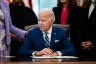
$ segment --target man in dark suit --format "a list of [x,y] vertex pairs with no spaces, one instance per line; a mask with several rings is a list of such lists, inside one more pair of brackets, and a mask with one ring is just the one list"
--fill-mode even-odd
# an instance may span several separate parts
[[89,4],[82,12],[79,25],[80,30],[79,28],[79,36],[80,34],[79,38],[80,36],[79,40],[81,44],[81,48],[82,46],[81,51],[80,53],[83,53],[79,55],[86,55],[90,56],[91,55],[95,55],[96,57],[96,0],[90,0]]
[[38,18],[38,23],[39,27],[31,30],[27,32],[29,33],[28,34],[24,41],[23,45],[21,46],[20,51],[19,50],[20,55],[29,56],[35,55],[36,56],[40,56],[44,55],[47,56],[45,55],[50,56],[54,56],[69,55],[74,55],[76,54],[75,50],[73,46],[66,35],[65,31],[62,29],[52,26],[53,22],[55,21],[55,17],[53,12],[52,11],[48,9],[43,9],[45,10],[40,11]]

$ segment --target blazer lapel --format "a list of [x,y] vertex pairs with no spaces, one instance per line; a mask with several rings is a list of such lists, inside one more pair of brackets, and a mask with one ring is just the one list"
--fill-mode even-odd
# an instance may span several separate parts
[[57,22],[61,23],[61,19],[62,7],[61,7],[59,8],[58,9],[58,16],[60,20],[60,21]]
[[[62,7],[57,7],[54,11],[55,13],[56,18],[55,16],[56,19],[57,17],[56,22],[57,23],[61,24],[59,23],[61,23],[61,19]],[[58,20],[59,20],[59,21],[58,22]],[[55,22],[54,21],[54,23],[55,23]]]
[[44,44],[44,40],[42,31],[39,29],[41,31],[38,32],[38,36],[36,37],[40,40],[38,41],[42,43],[43,44]]
[[56,30],[54,26],[52,26],[52,31],[50,44],[50,48],[54,49],[53,48],[55,43],[56,34]]

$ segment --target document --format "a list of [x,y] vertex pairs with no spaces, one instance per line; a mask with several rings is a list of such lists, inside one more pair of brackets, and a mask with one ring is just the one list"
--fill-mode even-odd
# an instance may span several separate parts
[[15,56],[2,56],[8,58],[13,58],[17,56]]
[[36,58],[77,58],[79,57],[73,56],[31,56],[29,57]]

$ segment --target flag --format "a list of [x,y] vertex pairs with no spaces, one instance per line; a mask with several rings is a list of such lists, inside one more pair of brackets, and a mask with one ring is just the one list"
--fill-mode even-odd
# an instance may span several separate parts
[[8,4],[10,4],[11,0],[7,0],[8,2]]
[[[32,0],[23,0],[24,5],[32,9]],[[10,5],[10,2],[12,2],[12,0],[7,0]]]
[[26,6],[32,9],[32,0],[23,0],[23,1],[25,5]]

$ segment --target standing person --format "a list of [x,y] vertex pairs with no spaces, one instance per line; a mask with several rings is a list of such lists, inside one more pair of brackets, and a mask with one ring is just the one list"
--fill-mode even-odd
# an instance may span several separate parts
[[[37,18],[33,10],[25,6],[24,5],[22,1],[23,0],[12,0],[12,2],[10,4],[10,13],[13,25],[23,30],[24,30],[24,27],[30,25],[37,24],[38,22]],[[21,46],[23,41],[19,42],[16,40],[15,41],[16,37],[15,39],[12,37],[11,50],[11,55],[19,55],[17,53],[20,46]],[[16,47],[14,47],[15,44]],[[11,37],[12,36],[14,35],[11,35]],[[15,37],[16,36],[14,36],[14,37]]]
[[36,28],[29,31],[27,36],[24,41],[23,45],[21,46],[20,51],[19,50],[20,55],[29,56],[35,55],[36,56],[44,56],[42,55],[47,56],[45,55],[52,56],[64,56],[68,55],[66,56],[74,55],[76,54],[75,50],[73,46],[69,40],[67,36],[65,31],[62,29],[58,28],[54,26],[52,26],[53,22],[55,21],[55,17],[53,11],[52,11],[48,9],[42,9],[44,10],[40,11],[38,18],[38,23],[39,27]]
[[84,8],[80,17],[82,17],[80,19],[79,26],[80,30],[79,28],[79,35],[80,39],[79,37],[80,41],[79,39],[82,48],[81,49],[81,53],[80,51],[81,54],[79,55],[86,55],[91,56],[92,55],[96,56],[96,0],[90,0],[89,3],[86,8]]
[[80,7],[82,6],[82,2],[81,1],[83,0],[76,0],[77,4],[77,6],[81,6]]
[[0,56],[9,56],[10,54],[10,43],[11,41],[10,36],[10,32],[17,36],[18,37],[24,38],[25,33],[26,32],[17,28],[12,25],[10,15],[9,6],[6,0],[0,0]]
[[23,4],[22,0],[12,0],[12,2],[10,4],[10,13],[12,20],[13,25],[19,28],[24,30],[24,27],[28,25],[37,24],[38,22],[37,18],[33,10],[27,7]]
[[78,6],[77,5],[75,1],[76,0],[58,0],[57,7],[55,7],[54,6],[53,11],[55,15],[55,19],[56,19],[54,23],[59,24],[61,24],[66,25],[66,24],[70,25],[70,39],[73,44],[78,51],[79,46],[78,41],[78,35],[77,31],[78,27],[77,29],[78,23],[76,22],[78,22],[81,10],[82,9]]
[[83,0],[82,6],[80,7],[85,8],[89,5],[90,0]]

